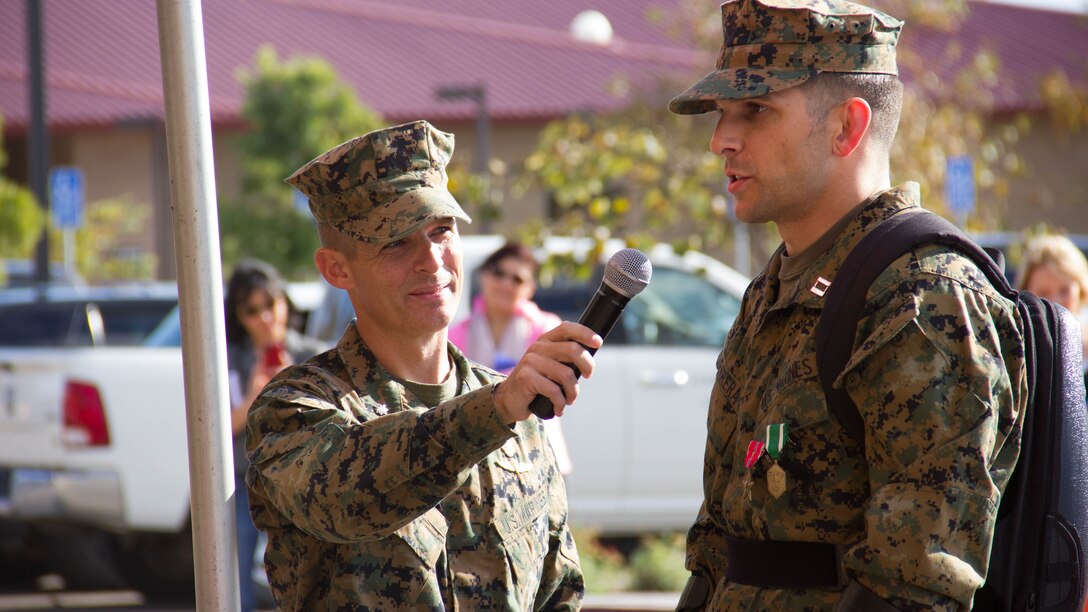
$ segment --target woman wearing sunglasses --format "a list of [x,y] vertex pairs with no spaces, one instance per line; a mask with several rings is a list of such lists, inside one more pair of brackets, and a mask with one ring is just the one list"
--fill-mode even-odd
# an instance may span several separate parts
[[[481,264],[478,274],[480,292],[474,299],[469,317],[449,329],[449,340],[470,359],[504,373],[509,373],[528,347],[543,333],[559,325],[561,321],[557,315],[541,310],[532,300],[536,290],[536,281],[539,265],[530,249],[517,242],[508,242],[493,253]],[[572,467],[558,419],[551,419],[543,422],[561,472],[568,475]]]

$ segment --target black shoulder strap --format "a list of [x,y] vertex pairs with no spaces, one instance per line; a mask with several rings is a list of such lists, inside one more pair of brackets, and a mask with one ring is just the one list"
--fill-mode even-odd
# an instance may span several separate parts
[[978,265],[996,289],[1005,296],[1014,299],[1017,293],[1009,284],[1001,269],[986,252],[954,225],[936,214],[921,209],[902,212],[893,216],[872,229],[847,256],[828,289],[816,331],[817,362],[821,381],[829,407],[852,438],[864,448],[864,424],[855,404],[844,389],[834,389],[833,384],[853,353],[857,325],[870,285],[895,260],[922,245],[943,244],[968,257]]

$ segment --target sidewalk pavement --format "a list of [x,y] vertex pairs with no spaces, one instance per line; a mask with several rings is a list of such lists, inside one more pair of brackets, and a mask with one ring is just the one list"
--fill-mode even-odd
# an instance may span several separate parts
[[586,596],[582,610],[586,612],[659,612],[675,610],[680,594],[679,592],[672,593],[660,592],[626,592],[622,593],[589,595]]
[[[27,611],[31,610],[77,612],[132,612],[141,611],[172,612],[193,612],[193,606],[169,605],[148,605],[142,595],[134,591],[102,591],[98,592],[68,592],[9,594],[0,594],[0,611]],[[644,592],[624,593],[587,595],[583,607],[584,612],[661,612],[674,610],[680,593]]]

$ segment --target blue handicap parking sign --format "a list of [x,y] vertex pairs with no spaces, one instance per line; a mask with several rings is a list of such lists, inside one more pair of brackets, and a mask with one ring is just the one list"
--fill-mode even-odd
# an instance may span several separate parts
[[294,208],[299,212],[308,216],[310,212],[308,197],[303,193],[297,189],[292,188],[293,190],[293,196],[292,200]]
[[974,211],[976,204],[975,180],[972,157],[964,155],[948,157],[946,168],[945,191],[947,204],[951,212],[960,217],[964,217]]
[[51,169],[49,175],[50,199],[50,207],[54,224],[58,229],[76,229],[83,225],[84,194],[84,178],[82,170],[78,167],[66,166],[58,166]]

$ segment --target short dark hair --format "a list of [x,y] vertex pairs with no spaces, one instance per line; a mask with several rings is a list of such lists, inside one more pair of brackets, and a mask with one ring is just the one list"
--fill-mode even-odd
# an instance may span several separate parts
[[225,301],[225,325],[228,344],[240,343],[248,339],[248,334],[238,315],[239,310],[255,292],[263,292],[273,299],[277,299],[282,296],[288,304],[289,317],[297,317],[298,312],[286,293],[286,285],[274,267],[266,262],[254,259],[244,259],[235,266],[227,283]]
[[516,259],[530,266],[534,279],[539,271],[539,264],[534,255],[531,249],[518,242],[510,241],[505,244],[486,258],[480,266],[480,270],[488,272],[496,270],[500,262],[509,258]]
[[330,223],[322,221],[317,221],[317,229],[320,241],[323,247],[329,248],[340,253],[345,256],[351,257],[354,253],[357,245],[355,239],[341,231]]
[[896,75],[871,73],[842,73],[822,72],[800,85],[806,95],[806,106],[811,117],[818,123],[826,118],[832,107],[850,98],[858,97],[865,100],[872,109],[872,118],[870,126],[870,136],[886,150],[890,149],[898,128],[903,100],[903,84]]

